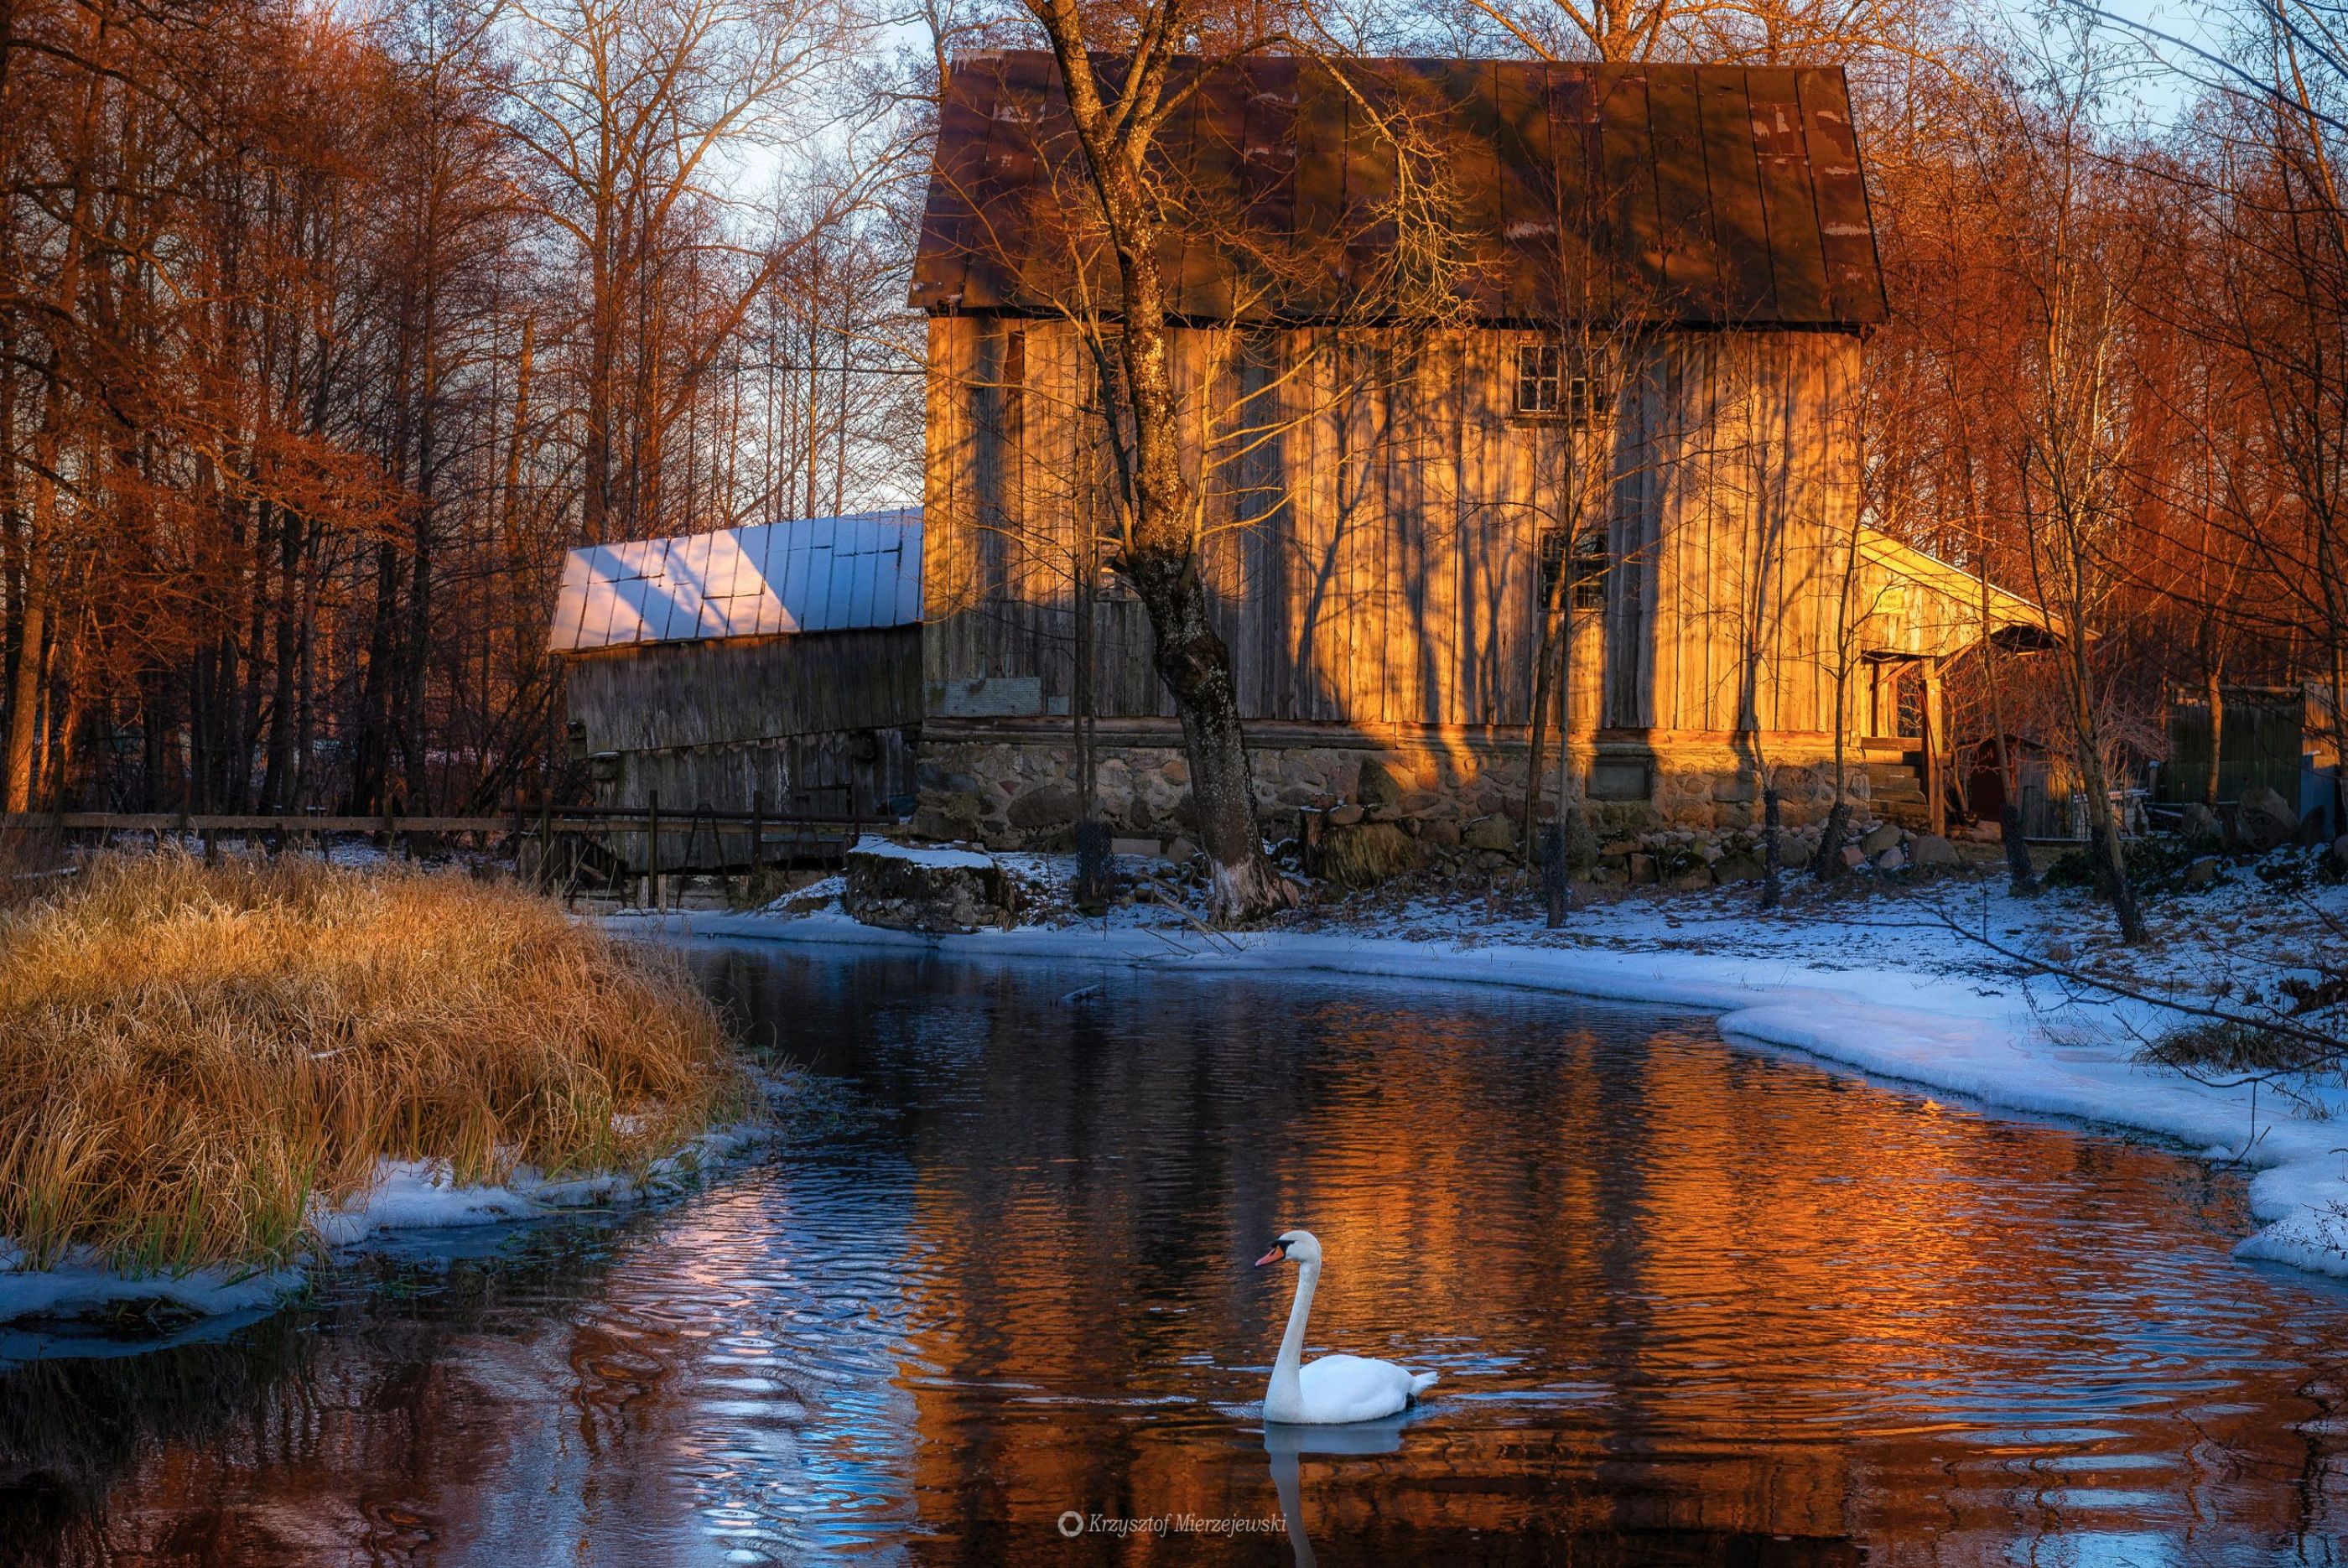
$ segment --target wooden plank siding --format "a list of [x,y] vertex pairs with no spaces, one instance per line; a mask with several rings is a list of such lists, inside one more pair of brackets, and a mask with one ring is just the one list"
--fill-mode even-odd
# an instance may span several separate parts
[[[1540,520],[1558,512],[1567,441],[1604,439],[1513,414],[1515,348],[1535,334],[1478,326],[1417,335],[1306,326],[1238,336],[1227,328],[1192,328],[1177,335],[1187,440],[1212,531],[1203,567],[1249,720],[1446,727],[1529,725],[1538,637]],[[1607,609],[1582,613],[1576,642],[1575,728],[1704,732],[1831,729],[1833,602],[1856,497],[1836,432],[1853,392],[1859,340],[1838,333],[1685,331],[1647,338],[1617,404]],[[1002,408],[1003,318],[933,317],[924,675],[934,717],[945,689],[969,682],[1034,676],[1034,714],[1066,714],[1074,695],[1074,575],[1086,526],[1115,527],[1116,503],[1088,368],[1067,324],[1022,321],[1027,380],[1016,418]],[[1140,605],[1107,584],[1094,615],[1096,710],[1105,719],[1169,717]],[[1222,459],[1268,427],[1277,433],[1242,460]]]
[[575,655],[566,662],[570,717],[583,727],[586,748],[592,752],[667,749],[918,725],[922,716],[922,648],[924,628],[909,626],[791,636],[719,639],[657,645]]

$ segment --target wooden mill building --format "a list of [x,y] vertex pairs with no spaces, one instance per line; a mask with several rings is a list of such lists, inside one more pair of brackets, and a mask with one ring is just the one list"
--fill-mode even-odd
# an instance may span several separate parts
[[[694,811],[892,815],[913,797],[914,748],[921,717],[922,513],[911,510],[796,521],[573,550],[567,557],[549,644],[565,660],[573,749],[590,761],[598,804],[640,810],[654,803],[685,831]],[[748,861],[748,846],[728,841],[726,861]],[[638,852],[615,841],[617,851],[635,864]]]
[[[1733,826],[1750,816],[1766,769],[1797,820],[1824,810],[1837,702],[1856,755],[1921,779],[1951,756],[1937,672],[1984,635],[2037,636],[2033,608],[1890,538],[1857,516],[1856,381],[1867,333],[1887,315],[1857,136],[1840,70],[1409,60],[1355,62],[1344,83],[1320,65],[1271,57],[1217,67],[1166,131],[1159,178],[1181,212],[1159,254],[1174,287],[1186,450],[1201,498],[1210,600],[1235,665],[1260,798],[1272,812],[1344,796],[1371,756],[1406,787],[1405,812],[1436,821],[1499,812],[1522,791],[1548,589],[1570,573],[1571,768],[1612,820]],[[1050,55],[1010,51],[963,57],[949,79],[911,298],[930,315],[922,803],[928,830],[1034,842],[1079,810],[1070,769],[1073,709],[1090,700],[1103,811],[1130,831],[1178,831],[1185,783],[1178,729],[1150,663],[1146,614],[1107,569],[1119,513],[1101,366],[1114,366],[1114,274],[1087,234],[1065,95]],[[1451,244],[1433,305],[1398,203],[1414,191]]]

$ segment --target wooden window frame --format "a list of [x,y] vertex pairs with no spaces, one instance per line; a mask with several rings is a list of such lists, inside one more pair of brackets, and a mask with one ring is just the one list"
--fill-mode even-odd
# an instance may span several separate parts
[[[1602,523],[1582,530],[1571,552],[1574,565],[1567,608],[1573,612],[1603,612],[1607,606],[1608,581],[1613,562],[1607,528]],[[1558,547],[1563,530],[1546,526],[1540,531],[1537,588],[1539,603],[1545,610],[1553,583],[1564,564],[1565,552]]]
[[1528,342],[1516,345],[1514,391],[1510,405],[1514,419],[1526,423],[1567,425],[1578,428],[1592,428],[1612,413],[1612,398],[1592,369],[1593,354],[1569,355],[1567,346],[1553,342]]
[[1514,412],[1520,418],[1544,420],[1560,418],[1564,387],[1562,347],[1559,344],[1536,342],[1517,344]]

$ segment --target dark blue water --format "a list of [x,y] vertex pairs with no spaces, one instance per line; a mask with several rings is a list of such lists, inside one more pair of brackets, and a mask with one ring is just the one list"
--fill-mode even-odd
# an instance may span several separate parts
[[[813,1082],[786,1151],[659,1213],[480,1233],[455,1257],[379,1258],[326,1283],[318,1299],[229,1337],[135,1357],[49,1359],[0,1376],[0,1538],[24,1561],[169,1564],[914,1563],[2223,1563],[2333,1561],[2348,1421],[2348,1298],[2321,1283],[2231,1260],[2248,1223],[2239,1181],[2165,1151],[2067,1128],[2012,1123],[1723,1044],[1704,1020],[1488,990],[1005,968],[703,947],[695,965],[762,1046],[812,1066]],[[1390,1357],[1443,1376],[1420,1411],[1365,1433],[1267,1434],[1254,1415],[1293,1280],[1249,1264],[1288,1226],[1316,1231],[1329,1255],[1312,1347]]]

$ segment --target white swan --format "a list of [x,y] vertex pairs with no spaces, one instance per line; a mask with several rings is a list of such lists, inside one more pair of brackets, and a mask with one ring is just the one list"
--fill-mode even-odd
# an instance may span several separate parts
[[1300,1366],[1304,1333],[1322,1265],[1321,1245],[1310,1232],[1292,1231],[1282,1234],[1257,1264],[1258,1267],[1285,1260],[1299,1264],[1298,1284],[1264,1402],[1265,1421],[1299,1424],[1334,1424],[1372,1420],[1398,1413],[1437,1380],[1435,1373],[1415,1374],[1393,1363],[1345,1355],[1326,1356],[1307,1366]]

